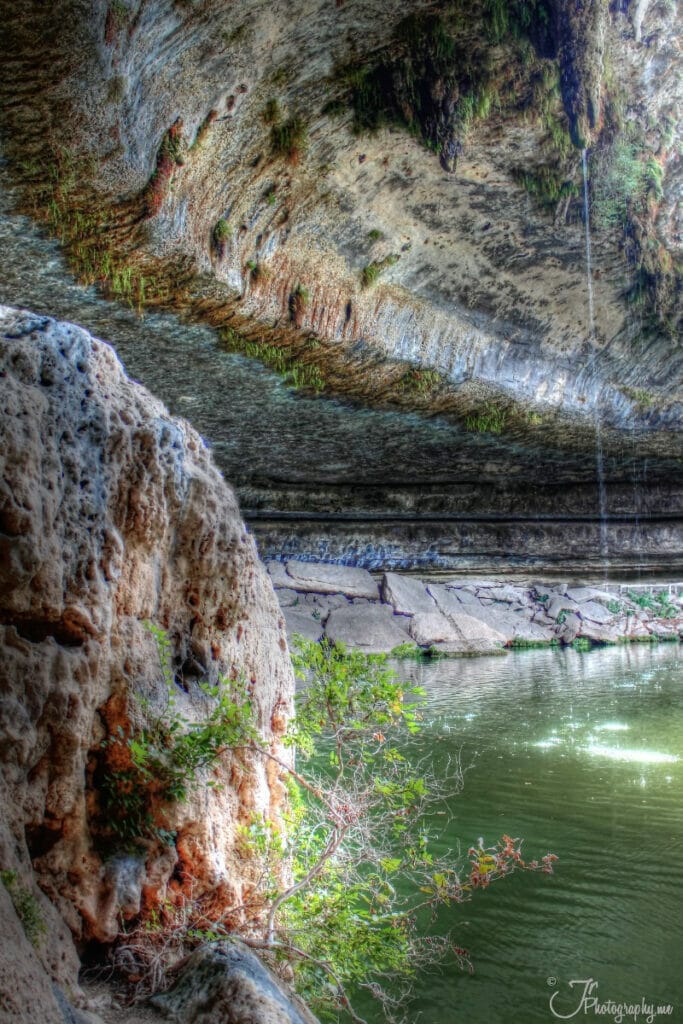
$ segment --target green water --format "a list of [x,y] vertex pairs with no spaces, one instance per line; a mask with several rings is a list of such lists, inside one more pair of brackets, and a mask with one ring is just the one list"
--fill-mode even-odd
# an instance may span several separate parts
[[[416,754],[435,753],[437,772],[450,755],[469,765],[463,791],[451,802],[452,819],[443,838],[444,846],[468,846],[482,836],[488,845],[504,833],[522,837],[528,857],[554,852],[561,858],[553,876],[519,873],[476,895],[472,902],[442,911],[440,926],[453,926],[455,941],[469,950],[475,973],[464,973],[451,966],[420,981],[407,1019],[418,1024],[462,1021],[472,1024],[529,1024],[554,1020],[548,997],[557,989],[556,1011],[569,1014],[579,1007],[581,985],[570,990],[568,981],[592,978],[599,983],[592,995],[603,1002],[674,1004],[673,1014],[654,1019],[683,1021],[683,866],[683,656],[679,644],[605,649],[585,653],[563,650],[526,651],[499,658],[395,664],[401,675],[418,680],[429,692],[429,714]],[[588,1007],[580,1009],[571,1019],[615,1020]]]

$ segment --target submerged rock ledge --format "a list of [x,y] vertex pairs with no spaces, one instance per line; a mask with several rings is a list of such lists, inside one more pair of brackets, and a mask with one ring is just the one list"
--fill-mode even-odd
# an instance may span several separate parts
[[522,585],[494,579],[433,579],[387,572],[377,581],[366,569],[293,561],[267,563],[291,638],[295,633],[316,641],[324,637],[368,653],[471,655],[504,653],[505,649],[564,644],[588,645],[638,641],[683,640],[683,584],[606,584],[598,586],[535,582]]

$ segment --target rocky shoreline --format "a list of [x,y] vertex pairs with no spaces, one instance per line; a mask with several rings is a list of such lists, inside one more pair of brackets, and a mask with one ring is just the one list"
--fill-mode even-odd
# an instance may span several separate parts
[[683,584],[605,584],[600,586],[553,582],[513,583],[503,580],[466,578],[440,579],[388,572],[378,576],[360,568],[292,560],[267,564],[286,623],[289,638],[298,633],[311,640],[330,639],[367,653],[462,656],[502,654],[509,649],[570,644],[578,647],[625,642],[679,641],[683,639]]

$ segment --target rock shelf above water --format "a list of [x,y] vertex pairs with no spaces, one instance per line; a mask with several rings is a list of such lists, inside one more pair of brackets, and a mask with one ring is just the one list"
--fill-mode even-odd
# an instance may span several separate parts
[[338,641],[367,653],[420,652],[455,656],[503,653],[506,649],[563,644],[602,644],[683,639],[683,584],[587,586],[537,582],[521,584],[492,579],[456,578],[444,580],[387,572],[378,579],[365,570],[343,566],[293,561],[267,564],[287,623],[288,635],[300,634],[309,639]]

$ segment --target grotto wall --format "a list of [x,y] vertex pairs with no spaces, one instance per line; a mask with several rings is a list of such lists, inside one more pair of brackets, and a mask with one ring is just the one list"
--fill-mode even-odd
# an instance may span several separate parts
[[[228,343],[295,370],[301,387],[348,393],[364,400],[471,413],[491,396],[519,402],[552,419],[557,412],[588,421],[595,409],[618,428],[633,420],[673,423],[680,414],[681,213],[679,26],[672,4],[475,2],[361,3],[236,3],[170,0],[101,0],[91,5],[62,0],[52,5],[6,5],[3,134],[13,173],[24,187],[26,208],[49,223],[67,245],[77,272],[130,302],[173,305],[222,327]],[[596,328],[590,325],[587,300],[580,146],[589,147]]]

